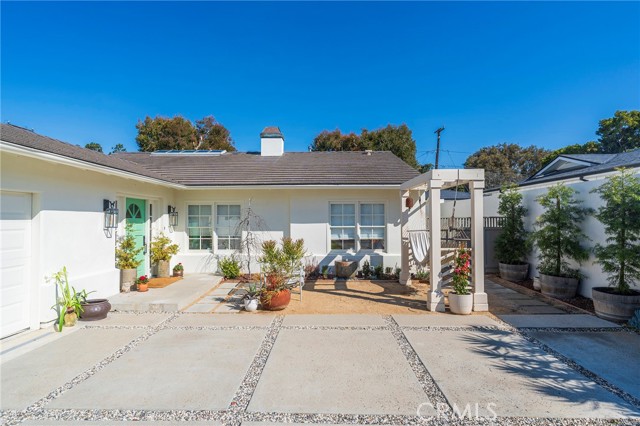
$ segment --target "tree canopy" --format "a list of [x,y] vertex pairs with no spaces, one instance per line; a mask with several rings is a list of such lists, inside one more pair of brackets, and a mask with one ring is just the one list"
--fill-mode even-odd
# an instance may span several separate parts
[[510,184],[516,183],[530,176],[542,167],[542,158],[549,152],[544,149],[534,146],[525,147],[515,144],[502,143],[497,145],[482,148],[467,158],[464,164],[464,168],[480,168],[485,169],[485,180],[487,188],[499,187]]
[[122,152],[126,152],[126,149],[123,144],[119,143],[112,147],[110,154]]
[[85,145],[85,148],[102,153],[103,151],[103,150],[102,146],[98,143],[94,142],[90,142]]
[[180,116],[170,118],[158,116],[154,118],[147,116],[144,120],[140,120],[136,126],[138,133],[136,140],[140,151],[175,150],[205,149],[224,149],[228,151],[236,151],[229,132],[223,125],[217,122],[213,116],[208,116],[196,121],[195,125],[189,120]]
[[419,168],[416,158],[416,144],[411,131],[405,123],[397,126],[390,124],[383,128],[372,130],[362,129],[360,136],[354,133],[344,134],[338,129],[331,131],[324,130],[314,138],[313,142],[309,148],[312,151],[362,151],[366,150],[383,151],[390,151],[412,167]]

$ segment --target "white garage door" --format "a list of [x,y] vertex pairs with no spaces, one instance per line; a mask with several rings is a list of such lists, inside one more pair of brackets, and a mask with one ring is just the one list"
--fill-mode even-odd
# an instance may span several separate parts
[[0,265],[1,273],[0,280],[1,338],[29,327],[29,291],[31,244],[31,194],[3,192],[0,195]]

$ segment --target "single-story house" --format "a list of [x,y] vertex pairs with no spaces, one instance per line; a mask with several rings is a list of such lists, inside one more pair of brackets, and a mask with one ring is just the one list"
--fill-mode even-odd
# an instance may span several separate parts
[[[568,154],[560,156],[529,178],[519,184],[519,189],[523,195],[523,203],[528,210],[528,214],[525,220],[525,227],[532,231],[535,220],[543,211],[540,205],[536,202],[536,198],[547,191],[549,187],[561,183],[573,188],[578,192],[577,198],[583,201],[583,206],[596,209],[603,204],[599,195],[589,192],[603,183],[606,178],[616,173],[616,168],[623,168],[632,169],[636,175],[640,176],[640,148],[632,151],[616,154]],[[581,295],[591,298],[591,288],[608,285],[607,277],[602,271],[601,265],[595,263],[595,258],[592,254],[588,260],[581,265],[580,270],[585,276],[582,280],[578,291]],[[584,242],[585,246],[592,247],[597,243],[603,243],[606,239],[603,226],[595,217],[589,216],[582,225],[583,231],[592,240]],[[484,216],[497,216],[499,201],[500,188],[493,188],[485,191],[484,204]],[[534,278],[537,274],[537,254],[534,250],[530,255],[528,260],[531,266],[529,273]],[[461,209],[462,213],[469,208],[463,200]]]
[[[119,272],[114,266],[116,241],[123,235],[125,223],[132,223],[138,246],[147,248],[151,240],[163,233],[180,246],[179,254],[172,259],[171,267],[181,261],[187,273],[217,272],[217,257],[231,255],[237,249],[241,238],[235,226],[249,207],[265,221],[261,233],[262,239],[303,238],[309,255],[306,261],[317,265],[332,265],[336,259],[369,260],[372,266],[399,267],[401,251],[400,223],[402,206],[400,184],[420,174],[390,152],[285,152],[283,135],[277,127],[266,127],[260,136],[260,151],[243,153],[218,151],[170,151],[123,153],[107,155],[59,141],[13,125],[2,124],[0,137],[1,177],[0,253],[2,260],[2,337],[26,328],[35,328],[54,318],[55,284],[46,278],[66,266],[73,286],[95,291],[94,297],[107,297],[119,292]],[[105,207],[118,208],[117,230],[105,229]],[[146,249],[139,274],[150,273],[149,255]],[[170,226],[170,211],[178,214],[177,224]]]

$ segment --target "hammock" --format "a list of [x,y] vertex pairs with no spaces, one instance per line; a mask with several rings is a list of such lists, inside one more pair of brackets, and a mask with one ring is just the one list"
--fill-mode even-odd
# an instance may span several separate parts
[[429,239],[429,231],[409,231],[409,238],[411,247],[415,261],[419,263],[423,263],[428,256],[430,244]]

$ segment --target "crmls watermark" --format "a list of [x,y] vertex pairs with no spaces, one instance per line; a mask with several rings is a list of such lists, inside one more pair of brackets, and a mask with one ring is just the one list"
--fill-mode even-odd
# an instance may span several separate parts
[[467,403],[465,406],[461,407],[454,403],[450,406],[445,403],[437,403],[435,406],[428,402],[424,402],[418,408],[416,414],[421,417],[426,415],[431,417],[425,407],[435,409],[437,418],[450,418],[451,416],[463,419],[481,419],[496,420],[497,414],[494,408],[498,405],[492,402],[484,404],[478,403]]

